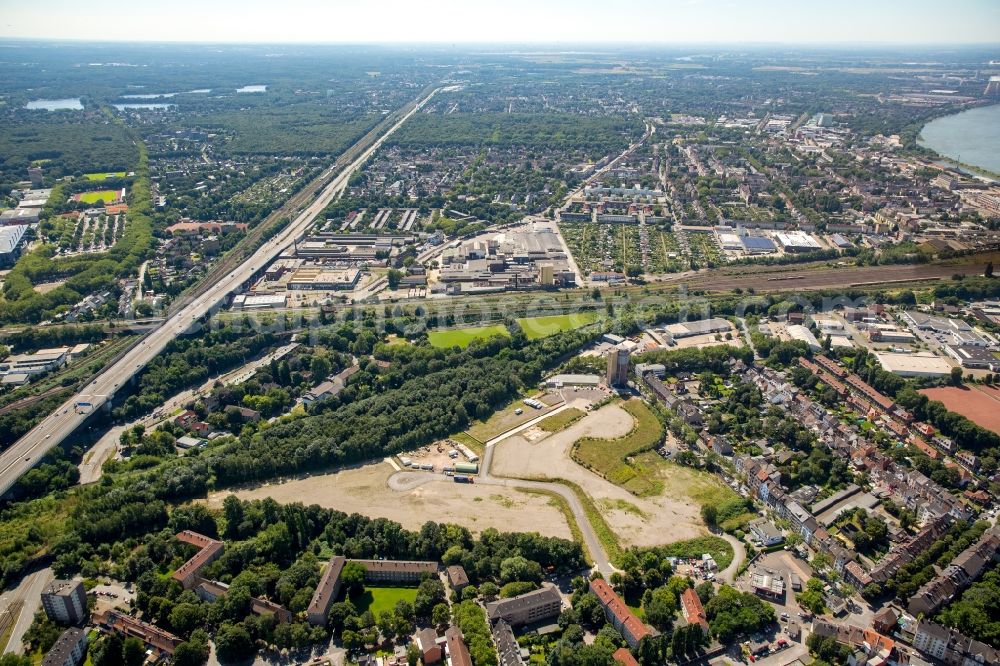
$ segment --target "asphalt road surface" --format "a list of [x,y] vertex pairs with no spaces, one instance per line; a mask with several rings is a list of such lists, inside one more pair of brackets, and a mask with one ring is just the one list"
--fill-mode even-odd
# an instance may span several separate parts
[[[21,476],[37,464],[47,452],[59,444],[82,424],[90,412],[100,408],[153,358],[162,352],[169,342],[186,331],[248,281],[305,231],[320,212],[345,189],[349,178],[387,138],[434,96],[436,89],[422,99],[396,123],[386,131],[327,184],[313,203],[301,212],[286,228],[256,251],[248,260],[179,310],[106,369],[78,394],[72,397],[0,455],[0,495],[5,494]],[[81,403],[89,403],[85,408],[76,408]]]

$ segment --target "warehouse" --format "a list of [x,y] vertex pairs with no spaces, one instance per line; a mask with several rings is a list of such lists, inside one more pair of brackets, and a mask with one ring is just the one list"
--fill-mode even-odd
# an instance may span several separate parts
[[738,236],[730,231],[729,232],[726,226],[727,231],[717,231],[716,234],[718,243],[723,250],[735,252],[743,249],[743,244]]
[[950,375],[952,366],[943,359],[927,352],[917,353],[900,353],[876,352],[875,356],[884,369],[902,377],[915,377],[938,378]]
[[770,239],[763,236],[747,236],[742,237],[742,244],[746,253],[752,255],[769,254],[776,252],[776,244]]
[[815,251],[821,249],[819,242],[809,234],[799,231],[792,232],[780,232],[776,234],[778,242],[786,253],[797,253]]
[[551,377],[546,380],[546,387],[551,388],[576,387],[596,387],[600,385],[601,380],[600,376],[588,374],[558,374]]
[[288,297],[284,294],[265,294],[251,295],[239,294],[233,297],[233,308],[237,309],[254,310],[273,308],[281,308],[285,307]]
[[821,346],[816,338],[810,330],[802,325],[795,324],[787,326],[787,334],[794,340],[804,342],[814,351],[819,351]]
[[0,227],[0,266],[10,266],[15,263],[21,252],[27,232],[31,227],[27,225],[17,224]]
[[39,222],[40,209],[36,208],[18,208],[7,210],[0,214],[0,224],[5,225],[16,225],[35,224]]
[[984,369],[992,371],[1000,370],[1000,359],[997,358],[992,351],[979,346],[955,345],[949,345],[944,347],[947,353],[958,361],[964,368],[971,369]]
[[700,335],[731,332],[732,326],[728,320],[720,318],[712,318],[708,319],[667,325],[664,329],[673,339],[680,339]]
[[356,287],[360,279],[361,272],[357,269],[333,270],[320,266],[304,266],[297,269],[292,275],[287,284],[288,290],[350,290]]

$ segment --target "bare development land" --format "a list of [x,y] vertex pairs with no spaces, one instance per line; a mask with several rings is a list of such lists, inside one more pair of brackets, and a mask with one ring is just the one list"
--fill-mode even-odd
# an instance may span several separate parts
[[953,411],[962,415],[979,425],[994,432],[1000,432],[1000,391],[994,388],[978,387],[951,387],[924,389],[919,392],[931,399],[943,403],[948,410]]
[[387,481],[396,470],[385,461],[334,472],[210,494],[207,503],[217,509],[227,495],[232,494],[243,500],[272,498],[281,503],[300,502],[373,517],[381,517],[400,523],[405,529],[418,530],[428,521],[457,524],[477,534],[488,527],[505,531],[536,532],[546,536],[571,538],[571,532],[563,513],[545,496],[497,486],[454,483],[451,478],[442,475],[438,481],[423,484],[404,492],[390,489]]
[[[634,417],[619,404],[611,404],[588,414],[562,431],[547,436],[539,427],[535,437],[531,437],[533,429],[510,437],[496,445],[491,473],[496,476],[538,479],[564,479],[579,487],[581,492],[592,498],[598,510],[617,537],[622,546],[653,546],[708,534],[700,517],[700,504],[688,497],[678,497],[666,491],[661,494],[639,497],[574,462],[571,457],[571,449],[578,440],[586,437],[609,440],[627,437],[634,427]],[[669,470],[665,467],[655,473],[667,474]],[[670,487],[670,478],[664,478],[665,487]]]

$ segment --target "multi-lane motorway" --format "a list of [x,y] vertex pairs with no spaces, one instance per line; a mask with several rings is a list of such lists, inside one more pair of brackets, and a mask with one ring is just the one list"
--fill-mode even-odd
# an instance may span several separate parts
[[257,250],[251,257],[173,314],[159,327],[152,331],[115,362],[102,371],[93,381],[0,455],[0,495],[7,493],[17,480],[41,460],[47,452],[60,443],[84,423],[89,413],[102,407],[153,358],[162,352],[171,340],[185,332],[253,277],[310,227],[313,220],[333,200],[343,192],[350,176],[380,147],[383,142],[435,95],[436,88],[416,102],[399,120],[361,151],[357,158],[334,175],[332,168],[326,176],[333,177],[313,202],[298,215],[287,227]]

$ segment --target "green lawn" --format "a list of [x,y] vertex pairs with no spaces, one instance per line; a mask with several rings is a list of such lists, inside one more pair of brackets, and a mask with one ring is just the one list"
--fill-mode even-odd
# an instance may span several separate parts
[[596,321],[599,316],[597,312],[587,311],[562,315],[525,318],[517,319],[518,324],[524,332],[528,339],[537,339],[585,326]]
[[433,331],[428,333],[428,338],[431,345],[435,347],[446,348],[457,346],[464,348],[476,339],[483,339],[498,335],[508,336],[509,334],[505,326],[497,325]]
[[381,612],[393,609],[398,601],[404,600],[412,604],[415,600],[417,593],[417,587],[366,587],[365,592],[359,596],[351,600],[357,609],[359,614],[363,614],[367,610],[371,610],[376,617]]
[[651,448],[659,442],[663,433],[662,426],[656,416],[642,400],[635,399],[626,401],[621,405],[633,418],[635,422],[631,431],[625,436],[615,439],[608,439],[588,437],[581,439],[574,444],[571,454],[574,460],[585,467],[592,470],[637,495],[658,494],[663,488],[639,474],[635,468],[623,459]]
[[109,203],[119,200],[120,190],[100,190],[96,191],[90,191],[79,194],[79,200],[84,203],[93,204],[100,200],[105,203]]
[[99,181],[107,179],[109,177],[116,177],[121,178],[126,175],[126,171],[121,171],[117,172],[97,172],[84,174],[84,179],[92,181]]
[[586,412],[574,407],[572,407],[544,419],[538,423],[538,427],[542,430],[549,432],[557,432],[567,427],[584,416]]

